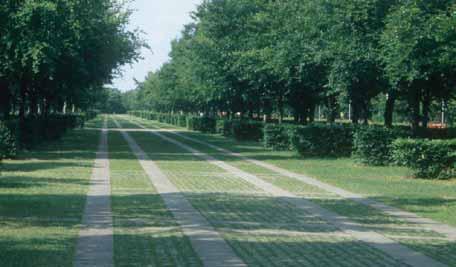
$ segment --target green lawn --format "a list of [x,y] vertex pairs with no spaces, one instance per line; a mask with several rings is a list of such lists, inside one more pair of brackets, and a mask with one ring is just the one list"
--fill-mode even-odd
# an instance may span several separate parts
[[[389,167],[368,167],[357,164],[350,159],[303,159],[290,152],[274,152],[263,149],[258,143],[241,143],[216,135],[207,135],[191,132],[182,132],[182,133],[200,140],[206,141],[256,159],[263,160],[299,173],[309,174],[321,180],[386,202],[425,215],[433,214],[434,209],[441,216],[433,216],[442,221],[450,223],[455,219],[452,215],[456,209],[455,202],[449,201],[445,203],[451,207],[450,211],[436,202],[431,206],[422,203],[437,198],[445,202],[445,195],[441,193],[446,190],[446,194],[456,195],[451,185],[454,181],[428,181],[403,178],[407,170],[403,168]],[[435,232],[423,230],[411,224],[349,200],[344,200],[337,196],[294,179],[275,174],[268,170],[238,158],[221,153],[207,146],[193,142],[169,133],[163,133],[168,136],[237,167],[242,170],[253,174],[277,186],[301,196],[308,198],[320,205],[341,215],[347,216],[352,220],[363,224],[366,228],[380,233],[403,244],[413,248],[450,266],[456,266],[456,243],[441,239],[444,237]],[[140,121],[151,128],[162,125],[155,122]],[[399,200],[394,198],[398,195],[406,205],[399,205]],[[421,211],[413,208],[420,207]],[[430,186],[430,190],[424,189]]]
[[[143,131],[129,131],[132,137],[186,197],[190,202],[214,227],[247,264],[254,266],[403,266],[400,262],[338,230],[331,224],[304,210],[298,209],[288,202],[271,196],[247,182],[191,154],[179,147]],[[85,124],[88,129],[70,131],[61,141],[45,144],[32,151],[23,152],[18,160],[5,160],[0,183],[0,266],[72,266],[75,247],[95,156],[99,140],[102,122],[100,118]],[[114,232],[114,261],[116,266],[202,266],[189,240],[183,233],[119,132],[115,130],[108,134]],[[326,182],[447,223],[455,224],[455,181],[427,181],[407,178],[408,169],[393,167],[369,167],[360,165],[349,159],[304,159],[291,152],[272,152],[253,142],[239,142],[217,135],[208,135],[179,129],[184,134],[296,172],[310,175]],[[408,223],[293,179],[272,173],[261,167],[169,133],[162,134],[198,149],[275,185],[314,202],[364,225],[365,229],[378,232],[450,266],[456,266],[456,245],[434,232],[422,230]],[[140,129],[127,117],[116,117],[125,129]],[[161,127],[176,129],[176,127],[138,119],[133,120],[152,128]],[[110,129],[117,128],[111,117],[107,122]]]
[[112,188],[112,206],[114,226],[114,261],[116,266],[201,266],[201,262],[193,250],[188,239],[182,233],[170,212],[166,208],[161,198],[157,193],[147,176],[119,132],[110,132],[109,137],[110,165]]
[[[64,138],[57,142],[45,144],[34,150],[21,153],[17,160],[7,160],[3,162],[3,170],[0,180],[0,266],[72,266],[76,240],[80,225],[91,173],[99,140],[100,132],[92,130],[72,130]],[[88,124],[94,127],[100,127],[102,121],[98,119]]]
[[[386,167],[374,167],[362,165],[350,158],[304,158],[293,152],[286,151],[277,152],[264,149],[260,143],[252,142],[239,142],[222,136],[198,133],[179,128],[181,132],[187,135],[253,158],[264,161],[297,173],[308,175],[335,186],[379,200],[391,205],[416,213],[422,216],[431,218],[441,222],[456,226],[456,179],[448,180],[427,180],[410,178],[410,171],[405,168],[392,166]],[[157,126],[164,127],[168,129],[176,129],[176,127],[144,120],[140,120],[144,125],[152,127]],[[205,146],[192,143],[197,148],[212,154],[221,154]]]
[[[158,165],[175,185],[182,191],[191,203],[222,235],[244,261],[253,266],[368,266],[401,266],[401,264],[383,253],[345,235],[338,236],[339,231],[319,218],[296,208],[287,202],[272,197],[244,181],[200,159],[195,157],[176,146],[144,132],[131,132],[130,134],[149,156],[152,160],[156,161]],[[123,124],[126,120],[119,120]]]

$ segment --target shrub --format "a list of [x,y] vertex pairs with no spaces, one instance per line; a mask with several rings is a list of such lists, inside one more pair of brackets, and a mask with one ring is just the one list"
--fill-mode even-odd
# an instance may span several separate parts
[[6,158],[12,158],[16,156],[16,140],[13,132],[2,122],[0,122],[0,160]]
[[456,137],[456,129],[454,128],[442,128],[444,129],[438,128],[419,128],[416,133],[416,137],[420,138],[433,139],[455,139]]
[[301,155],[312,156],[347,156],[351,155],[353,143],[353,127],[349,125],[322,125],[314,124],[316,125],[300,126],[293,131],[291,138],[292,145]]
[[294,131],[296,131],[297,127],[296,125],[282,124],[266,124],[264,128],[264,135],[263,139],[265,147],[280,151],[281,150],[291,150],[292,148],[291,136],[294,136]]
[[100,113],[100,111],[98,110],[89,110],[83,113],[84,117],[85,122],[86,121],[91,120],[98,116]]
[[264,125],[262,122],[254,121],[239,120],[235,120],[231,122],[231,134],[236,140],[245,141],[258,141],[262,139],[263,137],[263,129]]
[[68,129],[72,129],[78,127],[84,127],[85,115],[81,114],[52,114],[45,117],[27,117],[21,128],[18,128],[16,137],[21,145],[27,148],[31,148],[36,145],[45,141],[51,141],[60,138]]
[[414,176],[421,178],[448,178],[456,176],[456,139],[449,140],[409,139],[399,139],[393,142],[393,158],[397,164],[411,168],[414,172]]
[[226,128],[226,126],[229,122],[230,124],[230,121],[225,119],[220,119],[216,120],[216,133],[221,134],[225,136],[227,136],[229,135],[228,131],[225,130],[229,128]]
[[398,138],[408,137],[409,133],[406,129],[399,128],[391,129],[379,126],[360,126],[355,129],[354,138],[353,156],[363,163],[371,165],[386,165],[392,163],[392,142]]
[[216,131],[216,119],[209,117],[187,117],[187,128],[191,130],[198,131],[200,131],[204,133],[215,133]]

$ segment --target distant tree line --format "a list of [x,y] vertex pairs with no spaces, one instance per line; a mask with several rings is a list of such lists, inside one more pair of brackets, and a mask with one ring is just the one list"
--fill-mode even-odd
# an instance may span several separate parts
[[281,122],[286,115],[292,115],[295,121],[306,124],[321,116],[333,123],[344,111],[353,123],[367,123],[369,119],[380,114],[386,126],[392,126],[394,113],[409,121],[413,127],[427,126],[433,112],[453,105],[456,82],[456,3],[452,0],[311,0],[307,1],[297,0],[278,1],[260,0],[209,0],[202,3],[193,15],[194,22],[186,26],[180,38],[172,43],[171,59],[160,70],[150,73],[145,82],[141,83],[136,90],[123,95],[128,109],[151,109],[159,112],[221,114],[230,117],[234,116],[264,118],[277,117]]
[[51,113],[91,109],[103,94],[103,85],[109,83],[121,65],[130,63],[139,58],[139,49],[144,45],[137,32],[127,30],[126,26],[131,12],[123,5],[124,1],[107,0],[3,0],[0,3],[0,118],[7,119],[12,116],[18,117],[20,122],[30,117],[45,117]]

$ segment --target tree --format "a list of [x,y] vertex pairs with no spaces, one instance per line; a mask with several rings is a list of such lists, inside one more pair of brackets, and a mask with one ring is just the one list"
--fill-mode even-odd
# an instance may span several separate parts
[[454,90],[455,82],[455,60],[449,58],[454,55],[454,51],[456,36],[455,4],[451,1],[426,1],[402,1],[388,17],[386,22],[386,26],[382,36],[382,57],[389,80],[393,89],[392,93],[397,94],[407,99],[410,112],[410,117],[413,128],[417,129],[422,121],[422,126],[426,127],[429,119],[429,111],[432,100],[436,98],[448,99]]

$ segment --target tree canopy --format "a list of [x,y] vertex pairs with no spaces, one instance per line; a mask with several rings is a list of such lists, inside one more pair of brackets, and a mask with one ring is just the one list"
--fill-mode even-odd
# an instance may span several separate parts
[[206,0],[193,15],[194,21],[185,27],[180,38],[173,42],[170,60],[158,71],[149,75],[144,83],[140,84],[135,94],[140,95],[136,107],[147,108],[162,112],[204,113],[211,115],[271,118],[274,114],[281,121],[285,115],[292,115],[297,122],[304,123],[313,122],[318,107],[330,122],[350,111],[349,117],[353,123],[366,122],[382,109],[385,124],[391,127],[396,102],[404,103],[407,107],[397,109],[416,127],[420,124],[426,126],[430,118],[429,108],[437,103],[451,101],[454,94],[456,14],[454,1],[448,0],[431,1],[421,0],[318,0],[302,1],[298,0],[278,1],[256,0]]
[[131,12],[124,6],[124,1],[112,0],[5,0],[0,3],[0,76],[1,112],[4,117],[17,113],[22,120],[26,116],[45,116],[52,112],[62,112],[65,107],[80,110],[89,109],[93,104],[98,93],[118,72],[120,66],[133,62],[139,58],[139,50],[144,44],[137,31],[129,31],[126,27]]

